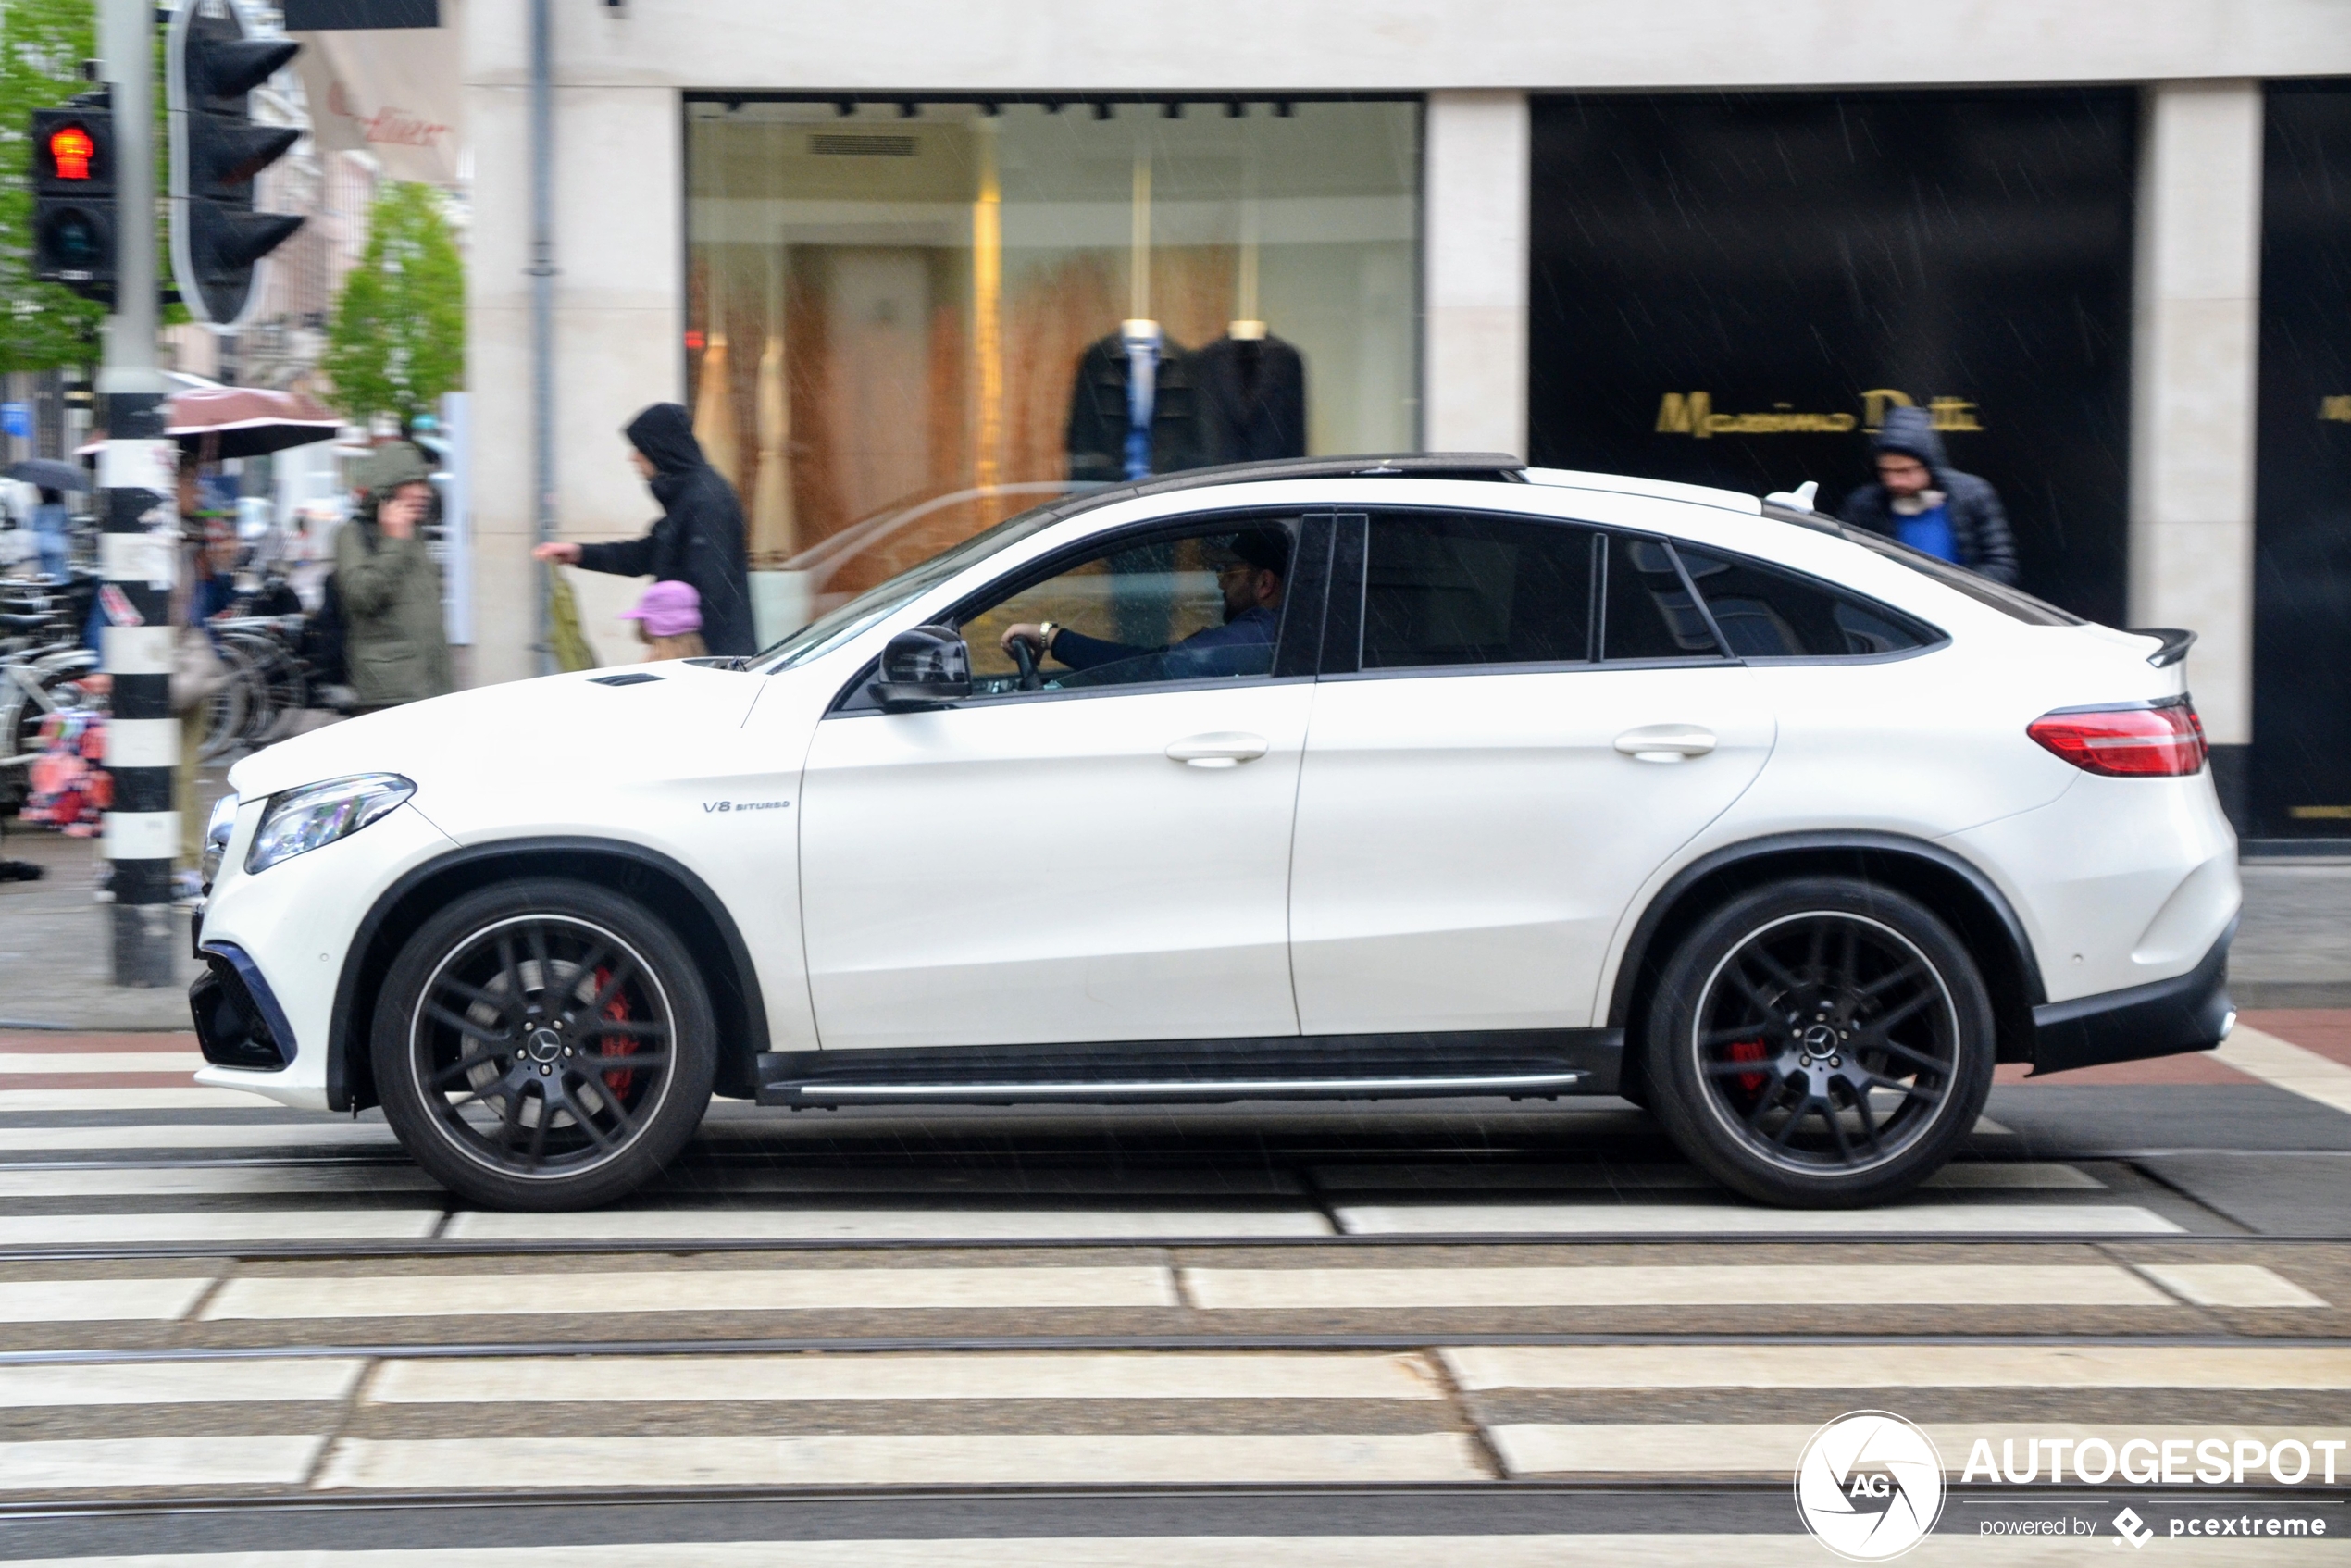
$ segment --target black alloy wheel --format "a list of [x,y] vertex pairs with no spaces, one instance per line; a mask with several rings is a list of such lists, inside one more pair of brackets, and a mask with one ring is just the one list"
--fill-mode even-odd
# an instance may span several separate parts
[[1991,1007],[1972,956],[1947,926],[1909,897],[1854,879],[1818,877],[1767,887],[1732,901],[1685,939],[1662,972],[1648,1022],[1645,1067],[1661,1118],[1681,1150],[1723,1184],[1764,1201],[1794,1206],[1844,1206],[1881,1201],[1909,1189],[1938,1168],[1972,1127],[1988,1093],[1996,1049]]
[[584,884],[549,879],[502,884],[467,896],[425,923],[394,960],[377,1014],[372,1053],[378,1094],[402,1143],[434,1177],[472,1201],[502,1208],[571,1209],[610,1201],[651,1179],[691,1135],[709,1101],[715,1072],[714,1028],[704,984],[682,944],[654,915],[631,901]]

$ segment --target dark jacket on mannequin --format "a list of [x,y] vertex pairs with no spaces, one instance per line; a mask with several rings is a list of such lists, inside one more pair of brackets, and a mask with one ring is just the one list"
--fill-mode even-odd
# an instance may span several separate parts
[[616,575],[687,582],[700,594],[703,639],[712,655],[747,655],[758,651],[749,594],[744,520],[737,495],[726,478],[708,464],[692,431],[690,417],[683,405],[666,403],[648,406],[626,429],[627,439],[658,469],[648,484],[665,512],[640,540],[582,545],[578,565],[584,569]]
[[1270,336],[1261,339],[1223,338],[1201,348],[1192,357],[1192,372],[1201,409],[1206,461],[1214,464],[1297,457],[1306,454],[1306,404],[1303,363],[1300,351],[1285,341]]
[[[2014,539],[1996,489],[1983,478],[1952,469],[1929,412],[1912,406],[1887,409],[1882,427],[1872,440],[1872,455],[1894,452],[1915,458],[1930,470],[1933,489],[1944,492],[1958,564],[1995,581],[2014,586],[2020,576]],[[1840,511],[1841,521],[1892,538],[1900,538],[1896,515],[1885,486],[1872,482],[1852,492]]]
[[[1071,480],[1123,480],[1126,477],[1125,451],[1129,417],[1127,397],[1128,365],[1122,337],[1115,332],[1090,344],[1082,355],[1074,384],[1065,442]],[[1204,460],[1198,404],[1188,351],[1163,335],[1156,370],[1151,438],[1151,473],[1162,474],[1201,466]]]

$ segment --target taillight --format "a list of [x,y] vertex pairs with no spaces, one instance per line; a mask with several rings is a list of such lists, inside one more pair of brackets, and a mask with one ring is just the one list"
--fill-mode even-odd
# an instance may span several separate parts
[[2195,775],[2205,765],[2207,748],[2203,728],[2191,703],[2182,700],[2152,706],[2139,705],[2065,710],[2046,715],[2027,728],[2031,738],[2055,754],[2090,773],[2116,777],[2171,777]]

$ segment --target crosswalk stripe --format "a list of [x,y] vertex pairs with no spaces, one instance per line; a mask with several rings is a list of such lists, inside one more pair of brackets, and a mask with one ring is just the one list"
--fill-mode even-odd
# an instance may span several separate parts
[[454,1216],[444,1235],[449,1238],[474,1241],[610,1239],[618,1236],[651,1241],[698,1240],[909,1239],[978,1240],[1321,1237],[1331,1233],[1321,1214],[1307,1210],[1147,1210],[1088,1209],[1028,1210],[976,1207],[968,1209],[685,1209],[635,1208],[580,1213],[549,1213],[466,1211]]
[[1911,1344],[1873,1345],[1719,1345],[1486,1346],[1444,1348],[1438,1352],[1459,1387],[1473,1391],[1515,1388],[1608,1390],[1663,1388],[2093,1388],[2332,1389],[2351,1388],[2351,1349],[2332,1347],[2028,1346]]
[[[1716,1425],[1531,1424],[1491,1425],[1485,1429],[1508,1474],[1513,1476],[1582,1475],[1748,1475],[1787,1480],[1816,1425],[1790,1424]],[[2261,1441],[2265,1450],[2288,1437],[2305,1443],[2331,1428],[2278,1425],[2144,1424],[2134,1422],[2099,1425],[2070,1423],[1922,1423],[1950,1475],[1962,1474],[1974,1443],[1986,1440],[1996,1455],[2009,1443],[2021,1469],[2032,1452],[2031,1442],[2039,1439],[2046,1468],[2049,1442],[2097,1438],[2118,1448],[2122,1437],[2186,1443],[2188,1454],[2205,1439]],[[2308,1480],[2320,1483],[2322,1472],[2315,1463]]]
[[[1584,1190],[1712,1189],[1712,1181],[1694,1167],[1669,1164],[1608,1165],[1565,1163],[1558,1164],[1393,1164],[1316,1167],[1311,1174],[1323,1191],[1345,1193],[1464,1190]],[[1922,1184],[1925,1189],[2104,1190],[2107,1184],[2075,1165],[2046,1162],[1970,1161],[1946,1165]]]
[[223,1242],[387,1239],[421,1239],[431,1235],[442,1216],[440,1209],[262,1210],[0,1215],[0,1245],[121,1245]]
[[[224,1123],[139,1123],[78,1126],[0,1126],[0,1152],[38,1153],[76,1151],[284,1149],[370,1146],[394,1151],[399,1146],[390,1128],[379,1122],[356,1122],[321,1117],[314,1120]],[[253,1097],[239,1097],[249,1105]]]
[[276,1166],[144,1164],[94,1169],[52,1165],[0,1170],[0,1197],[40,1198],[190,1195],[262,1195],[305,1193],[363,1193],[392,1190],[441,1191],[440,1185],[419,1168],[407,1164],[349,1163]]
[[323,1489],[472,1489],[492,1477],[500,1489],[736,1486],[1044,1485],[1131,1484],[1171,1485],[1459,1483],[1491,1479],[1463,1434],[1047,1434],[990,1432],[944,1435],[827,1435],[393,1439],[345,1439],[329,1454],[316,1484]]
[[0,1281],[0,1323],[38,1323],[84,1321],[176,1320],[189,1313],[213,1280],[209,1277],[118,1278]]
[[1595,1203],[1416,1203],[1340,1206],[1335,1212],[1346,1234],[1611,1234],[1679,1232],[1768,1236],[1798,1234],[1894,1235],[1927,1234],[2176,1233],[2183,1227],[2144,1208],[2127,1204],[1904,1203],[1871,1210],[1775,1210],[1732,1204],[1615,1204]]
[[1187,1296],[1203,1309],[1240,1310],[1827,1304],[2171,1306],[2171,1300],[2123,1267],[2106,1264],[1687,1264],[1529,1267],[1250,1269],[1188,1266],[1180,1270]]
[[1004,1309],[1173,1307],[1178,1303],[1169,1270],[1153,1266],[667,1270],[657,1272],[451,1274],[323,1277],[247,1276],[230,1280],[204,1308],[204,1319],[322,1319],[383,1316],[529,1315],[568,1312],[597,1313],[919,1309]]
[[2221,1062],[2277,1087],[2351,1114],[2351,1067],[2249,1026],[2239,1025],[2212,1054]]
[[0,1443],[0,1492],[46,1493],[77,1488],[122,1489],[162,1487],[294,1486],[309,1473],[327,1439],[324,1436],[216,1436],[49,1440]]
[[103,1111],[132,1111],[272,1108],[277,1103],[266,1097],[240,1090],[192,1087],[173,1088],[21,1089],[0,1089],[0,1114]]
[[2325,1300],[2263,1265],[2220,1263],[2211,1264],[2141,1263],[2134,1265],[2139,1272],[2188,1300],[2198,1305],[2229,1308],[2308,1308],[2328,1306]]
[[32,1075],[140,1074],[175,1072],[191,1073],[205,1064],[200,1053],[186,1052],[0,1052],[0,1076]]
[[0,1366],[0,1407],[28,1407],[292,1401],[341,1401],[349,1396],[366,1363],[350,1358],[258,1358],[239,1360],[36,1364]]
[[880,1400],[1444,1400],[1447,1395],[1430,1362],[1417,1354],[1114,1351],[1101,1352],[628,1357],[440,1359],[388,1362],[367,1391],[369,1403],[508,1403],[543,1400],[560,1372],[566,1402]]

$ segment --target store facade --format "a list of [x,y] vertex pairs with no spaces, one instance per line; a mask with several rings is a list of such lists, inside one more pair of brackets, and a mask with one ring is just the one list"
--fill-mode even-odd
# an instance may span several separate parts
[[[2324,0],[2182,0],[2117,30],[2019,0],[1860,28],[1832,0],[1718,7],[1704,30],[1651,30],[1620,7],[1509,4],[1255,7],[1233,0],[1082,18],[889,0],[811,31],[740,0],[554,9],[555,526],[573,538],[635,532],[651,513],[616,432],[642,403],[677,398],[742,493],[770,620],[832,601],[1066,485],[1250,457],[1406,448],[1515,450],[1538,461],[1767,490],[1816,479],[1830,504],[1868,474],[1867,435],[1889,406],[1929,409],[1956,466],[1990,478],[2009,503],[2027,587],[2102,620],[2198,629],[2191,673],[2234,814],[2260,837],[2351,836],[2351,783],[2275,739],[2344,724],[2345,697],[2290,670],[2334,654],[2351,604],[2332,438],[2272,419],[2275,398],[2308,399],[2348,351],[2313,269],[2343,264],[2340,195],[2293,174],[2339,158],[2341,89],[2309,74],[2351,71],[2351,41]],[[467,110],[479,159],[472,304],[480,579],[529,603],[531,523],[527,42],[517,7],[466,10]],[[484,678],[529,672],[528,624],[483,634]],[[587,581],[590,633],[606,640],[630,584]]]

